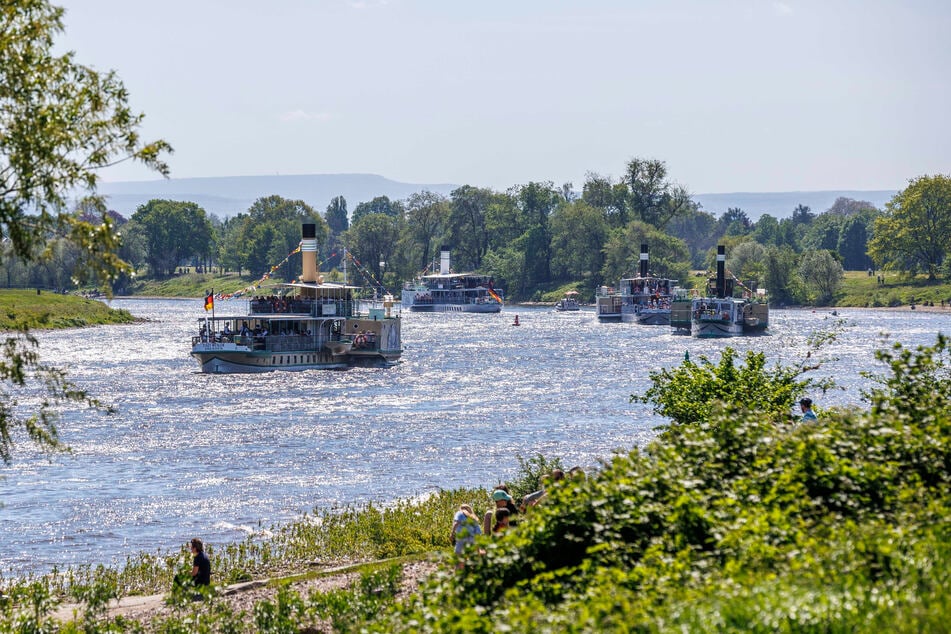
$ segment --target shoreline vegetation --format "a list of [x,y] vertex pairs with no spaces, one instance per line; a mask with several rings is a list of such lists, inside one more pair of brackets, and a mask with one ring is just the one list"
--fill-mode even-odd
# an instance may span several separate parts
[[[191,569],[184,544],[178,552],[137,553],[119,567],[90,566],[16,579],[0,579],[0,631],[61,632],[405,632],[496,631],[500,620],[512,631],[616,632],[899,632],[944,631],[951,610],[951,526],[951,344],[939,333],[935,345],[909,350],[897,345],[876,355],[887,370],[870,378],[863,392],[868,408],[819,408],[819,421],[806,423],[789,418],[789,405],[801,395],[822,393],[834,386],[809,374],[822,365],[822,347],[837,335],[833,332],[816,333],[800,364],[767,366],[764,352],[724,350],[719,360],[701,360],[650,373],[651,388],[630,398],[648,404],[671,421],[648,446],[607,456],[596,472],[548,485],[546,500],[519,517],[518,525],[502,534],[477,537],[476,547],[453,556],[448,528],[460,503],[482,511],[492,505],[487,489],[461,489],[380,505],[319,510],[287,525],[269,527],[241,542],[208,547],[216,590],[195,602],[192,590],[175,589],[173,579]],[[517,473],[507,483],[515,500],[542,486],[542,477],[562,464],[539,456],[519,461]]]
[[44,290],[39,293],[34,289],[0,289],[0,331],[9,331],[24,327],[33,330],[58,329],[129,323],[139,321],[126,310],[114,309],[100,301],[67,294],[62,294]]
[[[852,308],[898,310],[916,310],[926,312],[951,312],[951,283],[929,282],[922,276],[910,280],[893,272],[870,276],[864,271],[847,271],[832,302],[827,305],[771,306],[775,309],[792,308],[808,310],[833,310],[839,308]],[[0,330],[12,330],[17,323],[25,323],[30,329],[49,329],[132,322],[137,321],[126,310],[114,311],[101,301],[87,300],[70,294],[66,295],[44,290],[38,295],[34,289],[0,289]],[[218,275],[189,272],[161,282],[149,281],[141,284],[134,294],[114,296],[126,299],[174,299],[183,300],[203,298],[209,289],[226,293],[244,290],[254,281],[235,275]],[[510,307],[534,307],[553,306],[568,291],[588,292],[577,284],[569,284],[543,294],[541,301],[509,302]],[[877,282],[880,275],[884,283]]]

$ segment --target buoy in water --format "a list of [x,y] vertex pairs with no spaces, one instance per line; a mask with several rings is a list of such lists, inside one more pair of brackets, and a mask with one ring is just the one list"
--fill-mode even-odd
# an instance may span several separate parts
[[520,324],[518,315],[516,314],[514,319],[513,326],[519,326]]

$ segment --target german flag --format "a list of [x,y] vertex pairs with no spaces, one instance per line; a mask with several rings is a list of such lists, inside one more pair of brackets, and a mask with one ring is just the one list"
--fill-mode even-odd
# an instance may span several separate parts
[[213,310],[214,306],[214,296],[213,292],[209,292],[205,298],[205,310],[208,311]]
[[491,289],[487,289],[488,294],[494,298],[497,302],[501,304],[503,303],[501,298],[494,290],[490,288]]

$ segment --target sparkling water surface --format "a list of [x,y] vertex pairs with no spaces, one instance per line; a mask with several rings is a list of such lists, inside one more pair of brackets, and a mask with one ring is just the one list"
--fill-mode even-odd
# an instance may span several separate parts
[[[5,574],[42,573],[56,566],[119,563],[134,552],[174,549],[193,535],[214,543],[232,542],[271,524],[290,521],[313,509],[370,501],[385,502],[458,486],[489,486],[516,473],[516,455],[559,457],[566,466],[592,466],[615,451],[646,444],[665,421],[629,397],[649,388],[648,372],[705,354],[714,359],[725,346],[766,351],[771,360],[796,364],[807,349],[806,337],[843,319],[846,331],[820,355],[833,358],[815,376],[833,376],[844,390],[815,396],[818,407],[861,403],[862,370],[875,370],[874,351],[896,340],[910,346],[934,344],[936,332],[951,332],[949,315],[911,311],[840,310],[838,319],[826,311],[772,310],[769,336],[704,341],[670,333],[667,328],[597,322],[592,310],[562,313],[540,308],[509,307],[497,315],[403,313],[403,362],[392,368],[234,375],[200,375],[188,349],[201,307],[197,301],[117,299],[110,303],[146,320],[137,324],[39,333],[43,360],[66,369],[77,384],[118,409],[113,416],[85,410],[65,412],[58,430],[73,453],[48,457],[21,442],[12,465],[0,467],[0,570]],[[218,305],[230,313],[245,313],[245,301]],[[516,313],[522,326],[511,326]]]

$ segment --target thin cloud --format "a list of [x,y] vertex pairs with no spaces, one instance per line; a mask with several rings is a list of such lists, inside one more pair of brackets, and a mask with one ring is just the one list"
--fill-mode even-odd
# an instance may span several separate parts
[[352,8],[362,10],[388,5],[389,0],[348,0],[347,4]]
[[793,11],[792,7],[784,2],[778,1],[774,1],[773,4],[774,11],[781,16],[791,15]]
[[280,120],[286,122],[313,121],[326,121],[332,118],[332,114],[325,112],[310,112],[298,109],[296,110],[287,112],[280,115]]

